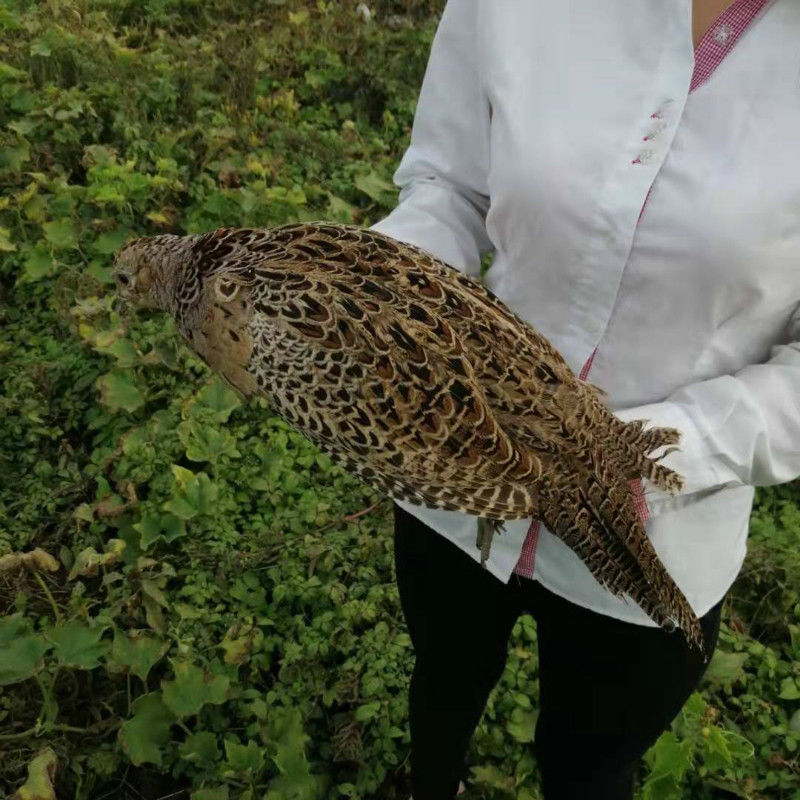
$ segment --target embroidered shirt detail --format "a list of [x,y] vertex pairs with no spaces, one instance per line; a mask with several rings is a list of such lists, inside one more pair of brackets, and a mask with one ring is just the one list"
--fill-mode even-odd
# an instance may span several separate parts
[[662,122],[652,127],[645,137],[643,137],[643,141],[650,141],[655,139],[659,137],[666,127],[666,123]]
[[631,162],[634,164],[645,164],[649,163],[653,159],[655,155],[655,151],[649,148],[645,148],[640,151],[636,159]]
[[755,17],[767,3],[767,0],[737,0],[724,11],[699,41],[695,50],[695,65],[689,89],[690,93],[707,81]]
[[718,44],[726,44],[733,32],[732,28],[728,24],[723,24],[714,30],[713,37]]

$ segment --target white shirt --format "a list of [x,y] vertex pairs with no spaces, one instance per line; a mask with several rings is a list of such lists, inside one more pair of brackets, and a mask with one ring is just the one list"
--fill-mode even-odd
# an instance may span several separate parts
[[[464,272],[478,275],[482,253],[496,251],[485,284],[556,346],[576,374],[596,349],[588,380],[608,390],[608,405],[622,420],[642,419],[683,431],[682,448],[660,462],[684,475],[686,489],[676,498],[644,484],[650,517],[645,526],[663,563],[701,616],[729,589],[743,562],[755,485],[779,484],[800,476],[800,23],[800,3],[775,0],[762,8],[706,82],[689,94],[694,63],[690,0],[570,0],[449,0],[435,38],[419,101],[410,145],[394,177],[402,190],[397,208],[374,228],[423,248]],[[548,589],[583,606],[631,622],[654,625],[634,602],[605,591],[571,550],[542,526],[532,576]],[[399,503],[478,561],[475,517]],[[510,521],[494,540],[487,567],[506,583],[517,563],[530,521]],[[730,30],[724,27],[715,41],[724,42]]]

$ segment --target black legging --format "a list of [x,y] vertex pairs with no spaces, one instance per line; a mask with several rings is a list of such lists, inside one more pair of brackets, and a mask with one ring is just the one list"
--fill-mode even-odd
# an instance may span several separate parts
[[[687,648],[680,633],[624,622],[580,607],[543,588],[538,582],[514,576],[505,585],[459,548],[395,505],[395,562],[400,599],[416,655],[410,688],[411,770],[413,800],[451,800],[456,794],[459,779],[466,777],[465,754],[490,692],[502,674],[507,656],[507,641],[518,615],[529,612],[537,622],[540,686],[539,713],[534,745],[546,800],[631,800],[634,774],[643,754],[668,727],[698,683],[706,664]],[[722,600],[701,619],[709,654],[717,643]]]

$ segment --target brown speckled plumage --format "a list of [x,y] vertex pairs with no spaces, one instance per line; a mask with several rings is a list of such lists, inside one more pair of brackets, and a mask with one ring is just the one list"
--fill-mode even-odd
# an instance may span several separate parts
[[578,379],[550,344],[479,283],[424,252],[369,230],[339,224],[305,223],[265,230],[222,229],[203,235],[150,237],[131,242],[118,252],[115,267],[120,294],[140,305],[163,308],[173,314],[183,335],[206,362],[244,396],[261,393],[270,398],[277,412],[348,470],[397,499],[477,515],[491,522],[483,527],[482,554],[487,557],[493,528],[504,520],[537,517],[577,553],[601,584],[617,595],[627,594],[656,622],[668,628],[677,624],[691,643],[703,649],[698,618],[659,560],[633,505],[628,480],[642,477],[668,492],[681,489],[681,477],[647,456],[657,448],[679,442],[675,429],[643,429],[643,422],[622,423],[604,406],[599,389]]

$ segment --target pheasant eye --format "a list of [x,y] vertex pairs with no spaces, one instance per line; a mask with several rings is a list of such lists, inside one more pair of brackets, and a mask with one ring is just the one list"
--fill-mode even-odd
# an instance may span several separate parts
[[126,286],[130,283],[130,279],[128,275],[122,273],[117,276],[118,281],[121,285]]

